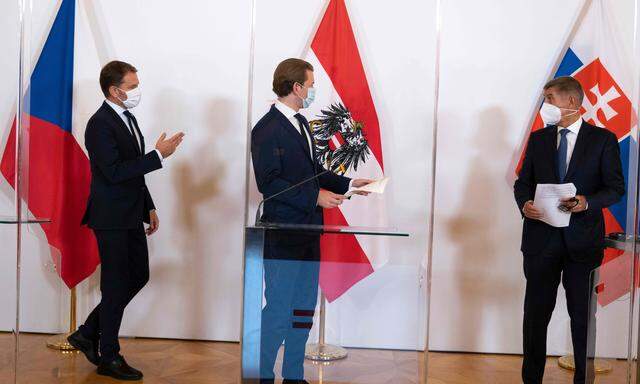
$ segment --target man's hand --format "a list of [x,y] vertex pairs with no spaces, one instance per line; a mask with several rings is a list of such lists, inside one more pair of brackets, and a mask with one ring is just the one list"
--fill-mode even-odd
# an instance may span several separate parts
[[574,198],[569,198],[561,199],[561,200],[562,205],[566,205],[564,206],[571,209],[568,212],[576,213],[584,211],[587,209],[587,201],[585,196],[581,195],[577,195],[576,194],[575,199],[579,201],[576,205]]
[[166,133],[162,133],[161,135],[156,143],[155,147],[161,154],[163,158],[167,158],[173,154],[182,141],[185,133],[180,132],[167,139],[166,137]]
[[530,219],[536,220],[540,220],[543,216],[542,212],[535,207],[533,202],[534,201],[530,200],[525,203],[523,208],[522,211],[525,216],[526,217]]
[[159,228],[160,223],[156,210],[151,210],[150,213],[150,224],[148,228],[146,230],[146,234],[149,236],[156,232]]
[[317,201],[317,205],[323,208],[328,209],[332,209],[337,207],[342,204],[342,203],[346,198],[345,196],[333,193],[329,191],[321,189],[318,196]]
[[[374,182],[374,180],[366,179],[354,179],[352,182],[351,186],[355,188],[360,188],[365,186],[373,182]],[[352,193],[360,195],[367,196],[371,193],[370,192],[360,191],[355,191]]]

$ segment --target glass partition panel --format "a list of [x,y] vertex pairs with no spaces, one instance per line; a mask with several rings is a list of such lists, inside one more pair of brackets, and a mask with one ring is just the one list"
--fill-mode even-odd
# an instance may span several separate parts
[[[59,351],[47,348],[50,336],[69,331],[69,293],[61,278],[67,271],[78,267],[65,265],[62,255],[65,245],[70,244],[70,235],[80,224],[81,217],[68,214],[69,208],[78,204],[77,195],[68,192],[78,180],[73,176],[80,172],[73,149],[65,145],[66,135],[71,135],[71,103],[72,99],[74,58],[75,0],[51,1],[19,1],[21,9],[20,82],[17,115],[12,144],[17,150],[14,161],[9,167],[3,159],[3,166],[14,169],[16,182],[12,186],[21,203],[16,211],[17,225],[17,290],[18,298],[17,309],[18,353],[16,379],[17,383],[51,382],[60,376]],[[77,243],[78,239],[74,234],[72,241]]]
[[630,316],[630,294],[633,252],[626,252],[614,260],[607,262],[592,271],[589,284],[590,292],[590,299],[588,311],[585,315],[587,322],[586,334],[588,339],[586,355],[581,356],[582,362],[576,357],[575,364],[576,374],[586,378],[586,383],[635,383],[632,372],[632,362],[630,358],[632,347]]
[[[429,232],[436,42],[436,2],[406,2],[401,8],[368,1],[327,0],[308,2],[280,0],[267,3],[254,0],[253,41],[249,102],[246,234],[257,229],[256,222],[283,225],[325,225],[322,236],[312,233],[267,234],[265,246],[253,248],[264,253],[255,265],[245,253],[245,280],[249,271],[261,274],[259,280],[245,281],[245,328],[243,346],[247,379],[279,377],[338,383],[425,382],[428,304],[427,247]],[[318,208],[318,188],[342,195],[353,186],[344,178],[376,180],[381,188],[368,196],[355,195],[333,210]],[[304,78],[284,81],[273,74],[280,63],[290,58],[305,59],[314,69]],[[288,28],[299,32],[285,33],[278,19],[284,14],[294,15]],[[383,236],[389,227],[410,237]],[[291,77],[286,62],[279,72]],[[256,332],[258,318],[263,329],[259,337]],[[254,244],[245,237],[245,247]],[[292,337],[288,350],[286,334]]]

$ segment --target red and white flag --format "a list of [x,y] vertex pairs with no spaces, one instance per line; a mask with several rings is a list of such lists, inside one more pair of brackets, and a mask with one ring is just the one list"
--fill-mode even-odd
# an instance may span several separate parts
[[[344,0],[330,0],[311,42],[310,48],[303,57],[314,66],[316,97],[314,104],[304,112],[311,123],[321,162],[336,171],[348,177],[378,179],[384,176],[384,163],[381,128],[362,60]],[[387,261],[387,249],[385,241],[374,236],[346,235],[323,235],[321,242],[322,261],[320,269],[320,287],[329,302],[334,301],[355,284],[370,275]],[[325,225],[347,225],[382,226],[386,224],[385,204],[384,195],[371,195],[367,197],[356,196],[337,209],[325,210],[324,217]]]

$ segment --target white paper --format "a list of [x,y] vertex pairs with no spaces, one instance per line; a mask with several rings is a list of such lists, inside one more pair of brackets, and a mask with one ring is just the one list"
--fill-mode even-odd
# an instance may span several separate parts
[[535,191],[534,206],[541,211],[543,216],[540,220],[554,227],[565,227],[569,226],[571,216],[571,212],[562,212],[559,208],[562,199],[574,197],[577,191],[574,183],[568,183],[564,184],[538,184]]
[[389,179],[388,177],[384,177],[384,178],[377,180],[362,187],[357,188],[353,187],[344,195],[347,197],[353,196],[355,192],[359,191],[372,193],[383,194]]

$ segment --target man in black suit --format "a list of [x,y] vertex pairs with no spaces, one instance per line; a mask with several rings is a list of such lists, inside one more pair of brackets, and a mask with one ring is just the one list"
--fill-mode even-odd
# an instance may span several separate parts
[[[114,61],[107,64],[100,73],[100,85],[106,100],[89,121],[85,133],[85,143],[89,156],[92,176],[90,194],[83,222],[93,230],[97,240],[101,263],[101,302],[91,313],[84,324],[68,338],[69,343],[84,353],[89,361],[97,365],[99,374],[123,380],[140,380],[143,376],[141,372],[129,366],[120,354],[118,335],[125,307],[149,280],[149,265],[146,235],[151,235],[159,229],[159,221],[151,195],[145,183],[144,175],[162,167],[162,160],[173,154],[185,134],[179,133],[168,139],[164,133],[159,137],[154,150],[145,154],[145,140],[135,117],[130,110],[138,105],[141,96],[136,68],[124,62]],[[145,231],[143,223],[148,223],[149,227]]]
[[[518,178],[514,186],[515,199],[524,218],[521,250],[524,256],[524,273],[527,281],[524,307],[523,340],[524,357],[521,377],[525,384],[542,384],[546,355],[547,328],[555,305],[558,286],[561,280],[565,289],[570,322],[576,369],[573,383],[583,384],[588,369],[592,378],[593,363],[586,364],[587,345],[594,342],[593,337],[588,337],[588,324],[596,318],[589,308],[590,292],[590,272],[601,264],[604,250],[604,220],[602,210],[620,200],[625,193],[625,187],[617,138],[612,132],[589,124],[581,119],[579,111],[585,94],[578,81],[570,77],[561,77],[548,82],[544,88],[545,101],[540,112],[547,127],[531,134]],[[543,213],[533,203],[537,184],[573,183],[578,191],[574,199],[564,199],[561,204],[571,212],[570,225],[564,228],[556,228],[542,222]]]
[[[257,186],[265,199],[275,195],[294,185],[317,175],[317,178],[265,202],[262,221],[274,223],[303,224],[323,224],[323,209],[332,209],[341,205],[350,186],[361,187],[372,181],[364,179],[353,180],[330,172],[322,174],[323,168],[317,159],[314,141],[307,119],[299,113],[300,109],[308,107],[315,96],[313,69],[312,65],[300,59],[287,59],[277,66],[273,80],[273,90],[279,98],[263,118],[255,125],[252,132],[251,151]],[[305,346],[312,326],[317,297],[320,251],[319,236],[268,233],[265,242],[264,264],[266,305],[262,313],[260,367],[262,383],[274,383],[273,369],[279,347],[285,342],[285,348],[282,372],[285,384],[305,383],[303,367]]]

